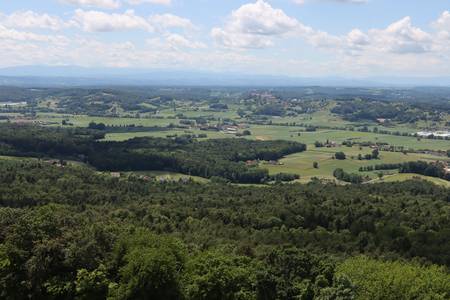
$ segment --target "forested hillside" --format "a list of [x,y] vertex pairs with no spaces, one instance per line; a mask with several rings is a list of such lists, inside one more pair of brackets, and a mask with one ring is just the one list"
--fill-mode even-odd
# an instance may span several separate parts
[[224,184],[168,183],[162,184],[132,176],[120,179],[98,174],[84,167],[57,167],[38,161],[0,161],[0,299],[196,299],[426,299],[448,299],[450,295],[450,279],[447,269],[450,265],[450,195],[447,190],[422,181],[365,185],[338,186],[313,182],[307,185],[280,184],[270,187],[240,187]]
[[261,183],[270,179],[267,170],[245,165],[246,160],[276,160],[286,155],[306,150],[306,145],[297,142],[285,141],[253,141],[242,139],[219,139],[199,141],[189,136],[183,136],[171,138],[136,138],[121,142],[102,142],[97,140],[103,137],[103,133],[96,130],[79,129],[47,128],[23,125],[14,125],[2,124],[0,128],[0,154],[5,155],[39,157],[77,160],[88,163],[102,171],[129,171],[152,170],[167,170],[210,178],[214,176],[223,178],[232,182],[245,183]]

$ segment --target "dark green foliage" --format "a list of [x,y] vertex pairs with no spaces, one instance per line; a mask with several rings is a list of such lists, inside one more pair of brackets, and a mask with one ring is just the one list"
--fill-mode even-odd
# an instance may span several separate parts
[[316,141],[314,144],[316,148],[320,148],[325,146],[324,145],[322,142]]
[[[2,125],[0,133],[0,153],[8,155],[25,156],[67,158],[86,161],[96,168],[103,171],[114,171],[167,170],[209,178],[215,176],[223,177],[233,182],[246,183],[262,183],[268,179],[268,170],[246,166],[244,162],[248,160],[277,160],[286,155],[306,150],[306,145],[294,142],[284,141],[254,141],[242,139],[223,139],[198,141],[189,136],[182,136],[171,139],[155,138],[136,138],[122,142],[101,142],[96,140],[104,136],[97,131],[76,129],[47,129],[31,126]],[[98,123],[92,126],[100,130]]]
[[255,112],[256,115],[260,115],[279,116],[283,116],[286,112],[284,108],[281,105],[277,104],[268,104],[258,108]]
[[218,251],[208,251],[194,256],[188,263],[186,267],[185,280],[185,292],[188,299],[204,300],[213,299],[233,300],[234,299],[255,299],[256,292],[254,287],[256,267],[252,259],[248,257],[235,255]]
[[421,161],[416,162],[408,162],[401,165],[399,171],[401,173],[414,173],[432,177],[441,178],[450,181],[450,174],[446,172],[443,165],[439,163],[429,163]]
[[243,136],[250,136],[252,134],[250,130],[244,130],[242,133]]
[[119,284],[113,288],[112,293],[115,299],[181,299],[181,293],[180,278],[183,271],[186,253],[184,247],[179,241],[167,238],[155,236],[150,232],[146,230],[139,230],[119,240],[114,250],[112,262],[113,268],[112,272],[119,275],[117,279]]
[[78,300],[104,299],[108,296],[110,282],[107,271],[104,265],[99,265],[99,267],[92,271],[86,269],[82,269],[78,270],[75,283],[75,298]]
[[374,159],[378,159],[379,157],[379,151],[378,149],[374,149],[372,152],[371,158]]
[[337,179],[343,181],[351,183],[356,184],[362,183],[364,180],[365,179],[361,176],[357,174],[349,173],[345,172],[343,169],[339,168],[333,172],[333,176]]
[[300,177],[298,174],[282,173],[277,173],[279,174],[271,175],[270,178],[272,180],[282,182],[280,181],[289,182],[296,180],[301,178]]
[[221,110],[226,110],[228,109],[228,105],[227,104],[219,103],[213,103],[208,106],[212,109]]
[[346,156],[344,152],[336,152],[334,156],[336,159],[341,160],[345,160],[346,158]]
[[394,164],[382,164],[371,166],[361,167],[359,171],[388,170],[393,170],[398,169],[400,173],[411,173],[423,175],[433,177],[440,178],[446,180],[450,180],[450,175],[445,169],[445,165],[438,162],[434,163],[430,163],[422,161],[415,162],[410,162]]
[[438,114],[428,106],[415,103],[393,102],[355,99],[353,99],[346,101],[340,101],[336,107],[332,109],[333,113],[343,116],[346,120],[353,121],[361,121],[368,120],[375,121],[378,119],[386,119],[404,123],[412,123],[421,120],[427,120],[431,116],[435,115],[436,120],[440,120]]
[[355,257],[347,261],[338,267],[337,274],[345,276],[353,282],[356,288],[356,293],[357,299],[372,299],[376,300],[393,299],[448,299],[450,296],[450,276],[445,269],[434,266],[426,268],[417,264],[409,264],[401,261],[389,262],[382,262],[366,257]]
[[88,126],[89,129],[98,130],[104,130],[106,129],[106,125],[104,123],[100,123],[90,122]]
[[404,163],[397,163],[399,164],[394,163],[392,164],[380,164],[372,166],[370,166],[360,167],[359,171],[363,172],[364,171],[385,170],[395,170],[400,168],[403,164]]
[[[450,201],[448,190],[422,181],[369,185],[339,186],[314,183],[307,185],[290,184],[267,187],[240,187],[224,184],[187,184],[146,182],[134,176],[119,179],[97,174],[93,171],[82,167],[57,167],[41,162],[1,161],[0,166],[0,299],[115,299],[353,299],[360,282],[356,271],[336,274],[336,262],[345,253],[360,253],[418,260],[450,266],[450,224],[445,215]],[[430,291],[439,292],[439,286],[429,285]]]

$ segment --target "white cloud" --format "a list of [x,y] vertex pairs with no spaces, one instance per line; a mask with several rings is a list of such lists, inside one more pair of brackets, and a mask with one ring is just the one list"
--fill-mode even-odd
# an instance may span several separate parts
[[346,3],[357,4],[368,3],[368,0],[328,0],[326,1],[335,2]]
[[187,30],[191,30],[195,28],[195,27],[192,22],[188,19],[184,18],[171,14],[162,14],[158,15],[154,15],[149,17],[149,21],[152,26],[160,30],[161,31],[166,30],[172,28],[179,28]]
[[142,17],[135,15],[134,10],[128,10],[122,14],[114,13],[110,14],[98,11],[85,11],[78,8],[75,12],[74,21],[84,30],[90,32],[102,32],[123,31],[140,29],[149,31],[153,30],[152,26]]
[[382,51],[398,53],[420,53],[427,52],[431,50],[433,40],[430,34],[416,27],[412,26],[410,17],[406,17],[392,24],[383,30],[374,29],[369,31],[369,35],[373,41],[373,46],[379,47]]
[[9,40],[20,41],[41,42],[58,43],[60,44],[69,42],[67,38],[63,36],[59,36],[49,35],[38,34],[31,32],[20,31],[13,29],[8,28],[0,24],[0,41]]
[[128,3],[132,5],[138,5],[147,3],[151,4],[164,5],[169,5],[171,4],[171,0],[127,0]]
[[428,52],[432,50],[434,41],[432,35],[412,25],[410,16],[393,23],[384,29],[372,29],[365,33],[358,29],[353,30],[345,36],[338,39],[335,43],[342,50],[348,54],[355,54],[359,55],[364,51],[373,53],[374,52],[386,53],[405,54],[418,54]]
[[297,4],[302,5],[308,2],[331,2],[347,4],[364,4],[370,2],[367,0],[292,0],[293,3]]
[[433,23],[433,26],[439,30],[448,31],[450,31],[450,12],[448,11],[444,11],[438,19],[438,20]]
[[116,9],[120,7],[120,3],[119,0],[60,0],[61,2],[73,5],[85,7],[95,7],[107,9]]
[[[426,70],[427,67],[441,73],[445,66],[450,67],[450,13],[445,11],[433,25],[437,30],[433,32],[428,32],[414,25],[410,17],[405,17],[383,28],[376,28],[365,31],[355,28],[345,35],[335,35],[306,26],[301,21],[286,15],[283,11],[273,8],[266,1],[259,0],[254,3],[244,5],[233,12],[222,27],[212,28],[211,35],[218,44],[231,48],[264,48],[272,46],[277,42],[281,45],[286,44],[280,40],[288,38],[291,42],[295,39],[304,41],[315,49],[319,49],[328,60],[329,70],[364,71],[382,72],[388,70],[393,70],[398,73],[402,70]],[[284,52],[293,51],[292,45],[290,49],[282,48]]]
[[213,28],[211,32],[214,39],[219,43],[227,47],[250,48],[262,48],[267,47],[273,44],[272,37],[284,35],[295,30],[299,25],[297,20],[288,16],[280,9],[275,9],[268,3],[263,0],[258,0],[254,3],[246,4],[233,12],[223,28]]
[[166,37],[166,40],[172,47],[177,48],[182,48],[201,49],[206,48],[206,45],[200,42],[191,41],[189,40],[185,37],[181,35],[177,34],[171,34]]
[[[141,16],[130,10],[123,12],[106,12],[98,10],[77,9],[70,21],[56,16],[28,11],[15,12],[9,15],[0,14],[0,66],[27,64],[70,64],[94,66],[172,67],[177,66],[210,69],[236,69],[278,73],[289,72],[293,75],[300,75],[307,70],[318,75],[335,72],[335,74],[385,74],[391,72],[396,74],[416,72],[422,74],[447,74],[450,69],[450,12],[445,11],[432,23],[431,29],[425,30],[415,25],[410,17],[406,17],[383,27],[366,30],[355,28],[346,34],[336,35],[310,27],[279,9],[274,8],[265,0],[252,0],[255,2],[243,5],[235,10],[224,20],[223,25],[213,28],[210,33],[214,40],[220,47],[206,44],[195,38],[202,29],[195,26],[191,20],[171,14],[160,14],[149,16]],[[80,32],[108,32],[142,30],[141,36],[130,35],[131,41],[106,42],[101,35],[91,35]],[[250,48],[267,48],[275,45],[280,46],[266,52],[244,51]],[[44,34],[37,29],[60,30],[66,35]],[[145,45],[136,41],[149,39]],[[125,4],[127,0],[114,0]],[[125,35],[113,35],[121,38]],[[313,58],[308,58],[309,52]]]
[[27,11],[22,11],[14,12],[10,15],[0,14],[0,23],[8,27],[15,28],[38,29],[42,29],[59,30],[68,25],[57,16],[51,16],[47,14],[39,14],[35,12],[29,10]]

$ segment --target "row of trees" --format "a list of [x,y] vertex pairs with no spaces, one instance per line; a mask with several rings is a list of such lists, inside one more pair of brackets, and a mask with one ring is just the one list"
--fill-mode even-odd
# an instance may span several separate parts
[[436,163],[429,163],[422,161],[415,162],[408,162],[401,165],[399,171],[401,173],[413,173],[433,177],[444,179],[450,181],[450,173],[446,171],[444,164],[438,162]]
[[345,172],[343,169],[339,168],[334,170],[333,175],[336,179],[346,182],[352,183],[355,184],[359,184],[363,182],[364,182],[364,177],[358,174],[350,173]]

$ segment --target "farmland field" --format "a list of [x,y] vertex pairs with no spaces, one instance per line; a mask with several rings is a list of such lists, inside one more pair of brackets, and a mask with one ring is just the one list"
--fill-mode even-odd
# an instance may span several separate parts
[[450,182],[437,178],[415,174],[409,174],[405,173],[407,174],[395,174],[386,176],[381,179],[376,179],[371,182],[371,183],[392,182],[401,182],[399,181],[422,179],[437,184],[437,185],[445,187],[450,188]]
[[[36,113],[32,115],[22,106],[23,114],[16,111],[0,111],[0,117],[14,123],[35,123],[44,127],[79,128],[90,128],[91,124],[100,124],[107,128],[100,141],[111,141],[124,142],[134,138],[154,137],[163,138],[189,137],[199,140],[230,138],[242,138],[259,141],[275,141],[280,140],[296,142],[307,145],[307,151],[290,155],[280,159],[278,164],[263,162],[259,166],[268,170],[271,176],[282,172],[301,176],[300,182],[308,182],[311,178],[334,179],[333,171],[338,168],[350,173],[357,173],[373,183],[379,172],[358,172],[359,168],[379,164],[415,161],[438,162],[449,162],[445,152],[450,149],[450,139],[431,139],[414,136],[418,131],[435,130],[446,130],[450,116],[446,110],[442,110],[438,117],[432,117],[436,110],[408,121],[397,121],[391,120],[381,123],[374,117],[366,119],[348,115],[349,109],[340,112],[339,108],[348,104],[349,101],[329,100],[307,100],[270,98],[270,93],[256,92],[256,96],[238,92],[227,93],[222,91],[212,92],[214,100],[205,98],[183,101],[181,96],[170,99],[154,96],[138,100],[130,98],[135,104],[131,106],[119,97],[114,101],[102,99],[115,96],[111,91],[99,93],[94,90],[93,95],[89,95],[82,99],[71,96],[61,98],[52,96],[40,99],[35,107]],[[397,152],[382,151],[379,160],[357,160],[358,155],[370,154],[372,150],[366,145],[385,145],[395,148]],[[342,161],[333,159],[334,153],[339,151],[346,153],[348,158]],[[315,142],[336,144],[333,148],[315,148]],[[397,171],[385,171],[384,176],[392,178],[406,178],[403,176],[392,177]],[[417,114],[418,110],[412,104],[403,108],[410,109],[410,114]],[[353,98],[351,104],[357,105],[361,100]],[[236,127],[235,131],[227,132],[227,126]],[[397,109],[397,105],[404,105],[396,102],[390,109]],[[342,146],[343,143],[353,143],[353,147]],[[267,113],[259,113],[260,109],[268,109]],[[312,167],[314,162],[318,162],[319,168]],[[98,106],[110,106],[106,111]],[[263,99],[267,94],[270,100]],[[379,102],[383,106],[390,105]],[[74,113],[80,107],[80,112]]]
[[[404,154],[400,152],[392,152],[380,151],[380,159],[370,160],[357,160],[358,154],[366,154],[371,153],[371,149],[366,147],[361,150],[355,146],[353,147],[321,148],[311,149],[301,153],[290,155],[280,160],[280,165],[275,165],[265,164],[264,167],[268,169],[272,174],[283,172],[296,174],[300,175],[302,180],[306,181],[314,177],[329,179],[333,179],[333,171],[338,168],[342,168],[348,172],[356,173],[373,178],[376,178],[378,171],[370,172],[358,172],[360,167],[377,165],[378,164],[384,164],[399,163],[419,160],[432,162],[439,160],[449,161],[450,159],[444,157],[422,154],[413,154],[415,153]],[[343,151],[348,157],[344,160],[338,160],[333,158],[334,153]],[[314,169],[313,162],[317,162],[319,167]],[[392,173],[392,171],[383,171],[386,173]]]

